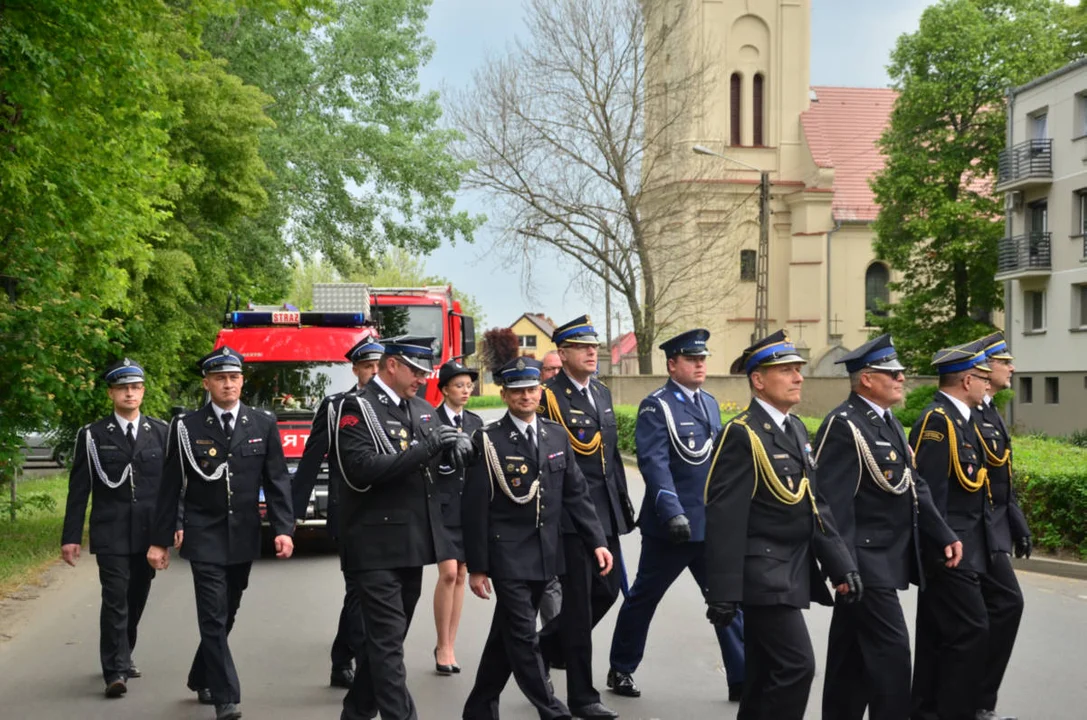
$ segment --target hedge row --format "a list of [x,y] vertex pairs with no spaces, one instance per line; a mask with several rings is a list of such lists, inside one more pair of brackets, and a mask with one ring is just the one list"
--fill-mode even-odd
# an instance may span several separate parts
[[[1054,552],[1070,552],[1087,560],[1087,449],[1063,441],[1037,436],[1016,436],[1013,440],[1015,455],[1014,461],[1015,485],[1020,503],[1032,532],[1035,547]],[[621,404],[615,408],[618,425],[620,450],[630,454],[636,453],[634,435],[637,407]],[[821,422],[822,418],[802,417],[803,422],[813,438]],[[726,421],[736,413],[730,412],[722,418]]]

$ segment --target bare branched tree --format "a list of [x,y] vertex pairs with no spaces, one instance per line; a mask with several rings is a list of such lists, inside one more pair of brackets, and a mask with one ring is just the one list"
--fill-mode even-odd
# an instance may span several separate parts
[[527,0],[528,37],[505,56],[490,61],[476,73],[471,88],[448,94],[448,114],[465,138],[456,151],[476,165],[466,185],[484,192],[495,204],[504,227],[498,242],[501,250],[527,264],[544,248],[553,248],[574,259],[596,287],[607,286],[625,302],[638,342],[640,373],[652,372],[651,354],[659,335],[711,310],[706,295],[715,295],[712,307],[719,310],[735,286],[723,279],[739,244],[729,232],[730,201],[682,172],[701,165],[690,162],[690,129],[696,126],[711,79],[704,52],[698,62],[683,39],[698,36],[678,8],[655,10],[649,23],[639,0]]

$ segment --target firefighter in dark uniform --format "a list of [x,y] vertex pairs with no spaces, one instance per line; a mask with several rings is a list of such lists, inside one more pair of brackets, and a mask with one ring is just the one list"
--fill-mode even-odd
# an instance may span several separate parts
[[935,506],[963,544],[963,557],[956,568],[945,567],[936,548],[922,548],[926,585],[918,596],[911,717],[917,720],[974,720],[979,705],[988,645],[988,618],[979,578],[988,572],[992,553],[992,511],[987,470],[984,466],[984,449],[974,422],[974,410],[989,389],[989,372],[984,351],[969,344],[939,350],[932,361],[939,374],[939,390],[912,428],[909,439],[919,474],[928,482]]
[[[304,522],[310,497],[316,484],[321,465],[329,452],[330,439],[334,431],[330,424],[343,397],[356,392],[366,385],[376,372],[378,361],[385,348],[373,338],[365,338],[354,345],[344,356],[352,363],[352,370],[358,381],[350,389],[326,397],[316,411],[303,455],[292,479],[292,502],[296,519]],[[354,678],[353,662],[356,644],[361,645],[361,628],[352,626],[361,620],[361,612],[352,585],[348,582],[336,633],[331,649],[330,687],[350,688]],[[341,483],[338,469],[334,472],[333,465],[329,463],[326,529],[329,536],[339,544],[338,503]]]
[[467,472],[463,501],[465,547],[472,591],[486,601],[493,590],[497,599],[491,627],[479,664],[475,683],[463,710],[465,720],[497,720],[500,694],[511,675],[543,720],[572,717],[569,710],[552,693],[538,646],[536,617],[547,580],[563,572],[565,557],[562,526],[569,524],[593,561],[594,573],[607,576],[612,566],[612,556],[566,434],[561,426],[535,415],[539,399],[539,362],[528,358],[519,358],[505,365],[497,374],[508,413],[473,436],[475,462]]
[[[556,328],[552,337],[563,363],[563,369],[544,385],[540,412],[548,419],[560,424],[568,434],[577,463],[584,476],[611,553],[621,563],[619,537],[634,528],[634,513],[627,491],[625,471],[618,447],[618,430],[609,389],[595,378],[599,340],[588,316],[584,315]],[[622,586],[622,572],[601,576],[595,571],[596,563],[569,519],[564,519],[565,573],[561,578],[562,596],[558,632],[547,636],[541,649],[545,660],[551,667],[566,667],[568,702],[573,715],[583,718],[614,718],[618,714],[601,703],[600,693],[593,685],[592,660],[592,630],[615,602]]]
[[[437,643],[434,653],[435,669],[438,674],[447,675],[460,673],[461,669],[456,661],[454,648],[463,605],[466,570],[463,540],[461,501],[464,479],[464,468],[439,464],[437,476],[443,522],[452,542],[453,556],[438,559],[438,580],[435,587],[434,604]],[[481,417],[465,408],[479,374],[478,370],[467,367],[456,360],[450,360],[442,365],[439,371],[438,386],[445,400],[436,408],[440,423],[457,429],[469,438],[485,424]]]
[[202,409],[175,417],[169,428],[166,458],[147,558],[153,568],[166,569],[178,516],[183,517],[181,557],[189,560],[195,588],[197,615],[201,640],[190,669],[187,683],[202,703],[215,705],[217,720],[240,718],[240,687],[228,640],[253,562],[261,553],[260,493],[263,489],[277,557],[288,558],[293,553],[293,517],[290,482],[275,417],[267,411],[254,409],[240,402],[243,358],[237,351],[225,346],[202,358],[199,363],[210,400]]
[[344,570],[359,596],[365,632],[364,652],[358,655],[355,680],[343,703],[342,720],[371,717],[375,706],[384,720],[406,720],[418,716],[407,685],[402,646],[420,593],[423,567],[451,554],[451,541],[442,522],[440,500],[435,478],[437,463],[462,464],[472,451],[468,437],[437,421],[434,407],[416,395],[433,369],[433,338],[405,336],[383,340],[384,350],[377,374],[359,393],[343,398],[336,416],[335,461],[343,477],[340,523]]
[[815,668],[812,646],[801,610],[808,608],[811,600],[827,605],[833,604],[823,578],[830,577],[844,601],[854,602],[862,596],[861,580],[847,548],[836,531],[832,515],[815,484],[816,464],[803,423],[788,411],[800,401],[803,378],[799,370],[805,362],[783,331],[778,331],[747,348],[731,367],[733,373],[746,373],[754,396],[747,410],[728,422],[716,443],[705,490],[706,517],[707,617],[714,625],[729,625],[743,604],[746,675],[738,720],[803,720]]
[[91,498],[89,551],[96,556],[102,588],[100,618],[100,656],[107,697],[119,697],[127,691],[127,679],[141,676],[130,655],[137,641],[137,630],[155,572],[144,560],[150,541],[150,527],[161,478],[167,426],[163,421],[139,413],[144,394],[145,374],[138,364],[126,358],[107,369],[103,376],[113,407],[112,414],[79,430],[72,462],[61,546],[63,560],[73,567],[80,556],[86,505]]
[[1000,720],[1001,716],[995,712],[998,692],[1013,649],[1024,607],[1023,596],[1010,561],[1010,554],[1014,552],[1016,557],[1029,557],[1032,550],[1031,535],[1014,490],[1011,438],[1003,419],[993,401],[992,394],[1010,387],[1014,366],[1003,333],[996,332],[977,341],[986,355],[986,364],[991,368],[989,389],[976,411],[975,424],[980,431],[992,502],[992,533],[994,542],[988,572],[978,577],[989,618],[989,636],[988,651],[976,716],[978,720]]
[[890,335],[882,335],[838,359],[849,373],[852,392],[846,400],[826,416],[815,438],[819,488],[833,513],[839,531],[859,569],[865,592],[860,602],[835,604],[830,628],[822,705],[822,720],[862,720],[867,707],[869,720],[909,720],[911,661],[908,629],[897,594],[911,583],[921,584],[921,546],[940,548],[946,565],[954,568],[961,558],[962,546],[934,506],[929,488],[914,466],[904,430],[889,408],[903,399],[904,367],[899,363]]
[[[651,619],[666,591],[686,568],[705,592],[705,512],[703,495],[713,444],[722,426],[716,399],[702,388],[706,374],[708,330],[696,329],[682,333],[660,345],[667,358],[668,382],[643,400],[639,408],[635,432],[638,463],[646,488],[638,523],[643,535],[637,577],[619,611],[612,641],[607,685],[620,695],[638,697],[641,693],[632,676],[642,659]],[[739,701],[744,683],[743,613],[739,613],[729,625],[715,628],[728,681],[730,701]]]

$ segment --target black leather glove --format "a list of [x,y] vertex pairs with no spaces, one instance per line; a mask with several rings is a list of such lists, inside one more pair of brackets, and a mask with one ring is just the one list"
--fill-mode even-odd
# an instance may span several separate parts
[[432,457],[447,449],[454,447],[460,434],[456,428],[445,425],[438,425],[440,426],[427,435],[425,441],[428,455]]
[[1030,558],[1032,553],[1032,540],[1030,536],[1026,536],[1017,539],[1014,544],[1014,554],[1016,558]]
[[844,577],[835,584],[840,585],[844,584],[848,586],[847,592],[840,595],[845,603],[853,603],[861,599],[863,592],[863,587],[859,573],[855,571],[851,571],[846,573]]
[[449,452],[454,464],[457,469],[463,471],[470,462],[474,452],[471,440],[468,436],[462,433],[458,437],[455,443]]
[[684,514],[679,514],[669,519],[666,523],[670,541],[675,544],[681,544],[690,541],[691,537],[691,532],[689,520]]
[[712,602],[708,604],[706,615],[707,619],[715,626],[722,627],[728,626],[735,618],[737,614],[737,604],[733,602]]

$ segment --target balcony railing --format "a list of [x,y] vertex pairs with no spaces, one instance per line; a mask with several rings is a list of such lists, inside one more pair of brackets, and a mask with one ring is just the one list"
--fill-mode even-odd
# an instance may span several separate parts
[[1042,274],[1051,270],[1051,232],[1033,232],[1023,235],[1001,239],[998,246],[998,275],[1017,274]]
[[1002,150],[999,156],[997,190],[1005,189],[1010,186],[1026,184],[1030,181],[1048,181],[1052,179],[1052,139],[1035,139],[1020,143]]

